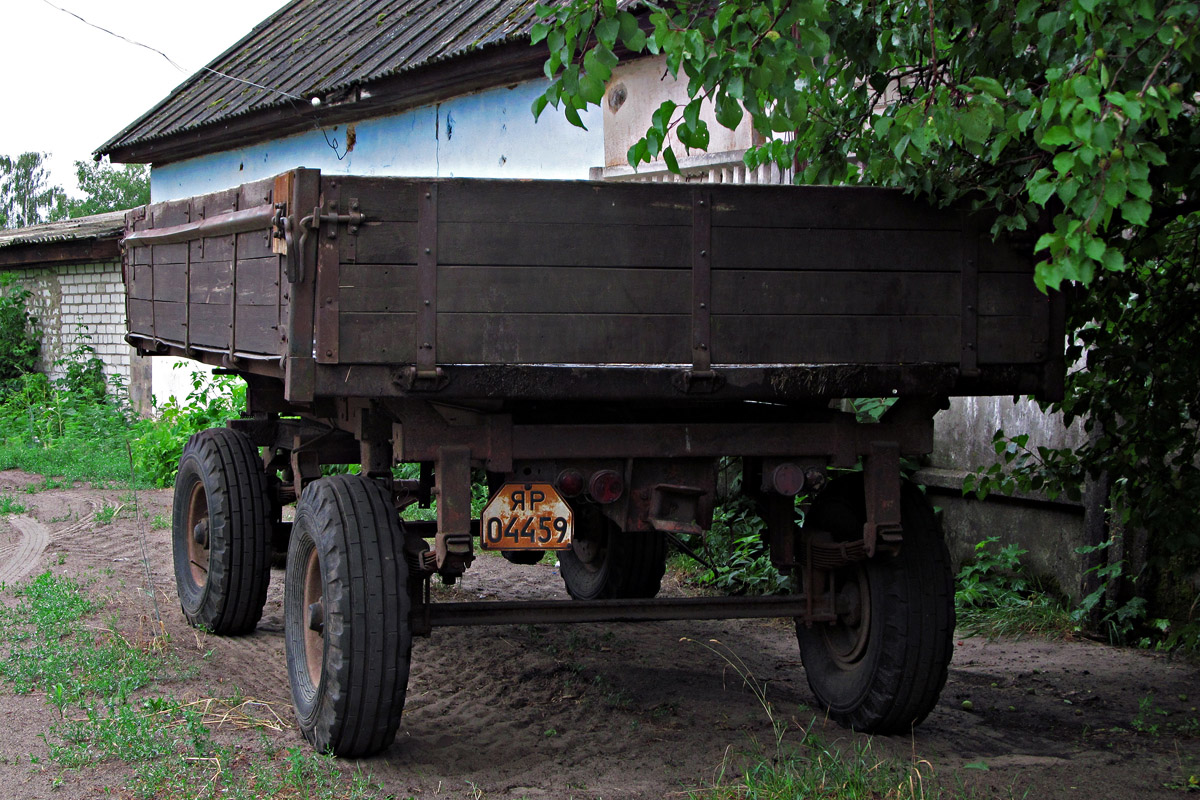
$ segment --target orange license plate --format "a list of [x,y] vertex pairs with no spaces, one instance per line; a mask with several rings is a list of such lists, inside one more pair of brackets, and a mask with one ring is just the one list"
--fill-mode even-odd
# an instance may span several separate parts
[[510,483],[504,485],[491,499],[482,512],[480,528],[483,550],[561,550],[570,548],[573,530],[573,510],[550,483]]

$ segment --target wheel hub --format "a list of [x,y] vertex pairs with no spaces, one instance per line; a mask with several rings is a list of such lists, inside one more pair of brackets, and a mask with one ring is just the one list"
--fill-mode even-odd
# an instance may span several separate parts
[[837,616],[836,622],[822,626],[827,649],[834,662],[843,669],[850,669],[861,659],[866,649],[870,632],[870,590],[865,569],[861,564],[854,564],[837,571],[834,575],[834,610]]
[[324,652],[324,632],[325,614],[323,604],[323,584],[317,551],[314,549],[309,552],[304,569],[304,588],[303,607],[309,612],[304,637],[305,668],[313,688],[320,685]]
[[188,558],[192,579],[197,587],[203,588],[206,584],[209,570],[210,524],[207,496],[202,483],[197,482],[193,487],[188,500],[186,529],[193,533],[187,540]]

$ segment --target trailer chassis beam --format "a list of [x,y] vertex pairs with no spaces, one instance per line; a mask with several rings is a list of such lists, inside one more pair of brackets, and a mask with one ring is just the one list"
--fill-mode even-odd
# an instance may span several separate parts
[[[633,622],[784,617],[807,617],[810,613],[807,596],[801,594],[769,597],[661,598],[649,600],[543,601],[520,601],[437,603],[424,604],[414,607],[412,615],[413,633],[426,636],[433,628],[488,625],[577,623],[584,622]],[[826,597],[826,607],[814,607],[811,612],[811,622],[829,622],[837,618]]]

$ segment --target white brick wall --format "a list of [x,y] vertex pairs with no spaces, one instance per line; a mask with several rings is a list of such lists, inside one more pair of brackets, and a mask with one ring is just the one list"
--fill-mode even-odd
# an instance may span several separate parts
[[61,265],[16,270],[12,273],[19,284],[33,293],[28,302],[28,309],[38,320],[42,333],[41,369],[54,377],[62,376],[63,368],[55,363],[78,348],[79,344],[90,344],[104,364],[105,374],[118,376],[128,385],[131,379],[131,365],[136,355],[134,350],[124,342],[125,324],[124,297],[120,262],[113,261],[93,264]]

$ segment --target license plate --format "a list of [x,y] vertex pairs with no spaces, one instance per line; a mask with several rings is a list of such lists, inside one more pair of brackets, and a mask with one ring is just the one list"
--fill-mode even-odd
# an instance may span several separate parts
[[573,530],[573,514],[571,508],[550,483],[510,483],[504,485],[491,499],[482,512],[480,528],[483,550],[561,550],[570,548]]

